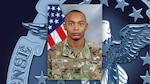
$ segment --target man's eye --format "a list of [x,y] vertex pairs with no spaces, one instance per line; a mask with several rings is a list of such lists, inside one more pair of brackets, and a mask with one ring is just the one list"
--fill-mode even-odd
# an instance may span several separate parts
[[83,26],[85,24],[83,23],[79,23],[80,26]]
[[73,26],[73,23],[69,23],[69,26]]

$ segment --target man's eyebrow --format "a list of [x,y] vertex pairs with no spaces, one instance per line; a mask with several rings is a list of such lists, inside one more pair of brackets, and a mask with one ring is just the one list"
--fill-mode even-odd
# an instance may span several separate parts
[[85,21],[78,21],[81,22],[87,22]]
[[66,22],[75,22],[73,20],[69,20]]
[[[69,22],[76,22],[72,20],[68,20],[70,21],[66,21]],[[83,20],[79,21],[77,22],[87,22]]]

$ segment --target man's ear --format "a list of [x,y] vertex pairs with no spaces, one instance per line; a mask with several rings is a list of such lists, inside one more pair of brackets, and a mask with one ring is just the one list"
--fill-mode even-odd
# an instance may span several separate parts
[[66,31],[66,25],[64,21],[63,26]]
[[86,31],[88,27],[88,23],[86,23]]

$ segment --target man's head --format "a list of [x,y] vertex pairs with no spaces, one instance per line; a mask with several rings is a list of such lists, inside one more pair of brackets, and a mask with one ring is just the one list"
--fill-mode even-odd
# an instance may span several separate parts
[[86,21],[86,16],[84,15],[85,14],[80,11],[76,10],[73,10],[71,11],[70,12],[66,14],[65,20],[64,27],[67,32],[68,38],[73,40],[77,40],[84,39],[84,34],[88,26],[87,22]]

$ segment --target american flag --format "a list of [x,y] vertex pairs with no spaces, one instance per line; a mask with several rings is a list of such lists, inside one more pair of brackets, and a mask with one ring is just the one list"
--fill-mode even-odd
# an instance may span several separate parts
[[66,37],[66,32],[63,27],[64,19],[65,16],[64,15],[59,5],[48,5],[48,50],[50,48],[57,43],[65,39]]

